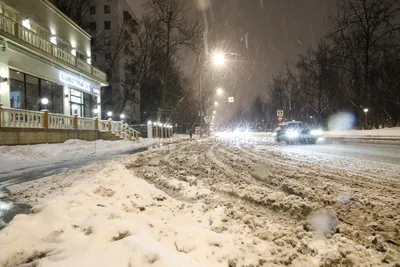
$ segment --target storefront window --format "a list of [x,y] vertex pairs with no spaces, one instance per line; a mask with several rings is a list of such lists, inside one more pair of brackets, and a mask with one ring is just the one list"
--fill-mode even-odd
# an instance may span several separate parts
[[53,107],[52,111],[53,113],[62,114],[64,113],[63,109],[64,99],[64,89],[62,85],[57,84],[53,83],[53,98],[52,96]]
[[[46,108],[52,113],[56,113],[63,114],[63,86],[46,80],[42,79],[14,70],[10,70],[10,103],[12,108],[33,110],[37,111]],[[46,98],[50,101],[46,107],[41,106],[40,100],[43,98]]]
[[84,116],[87,117],[91,117],[92,113],[91,115],[91,95],[86,93],[84,95]]
[[94,113],[94,109],[95,109],[99,108],[97,106],[97,96],[91,95],[91,114],[93,114],[92,116],[96,115]]
[[39,110],[39,104],[40,100],[39,93],[39,79],[35,77],[29,75],[25,75],[26,83],[25,81],[26,87],[26,109],[31,110]]
[[72,89],[70,89],[70,114],[73,115],[77,115],[80,117],[84,116],[83,115],[83,103],[84,105],[83,93],[79,91]]
[[22,109],[26,108],[25,107],[25,93],[24,78],[24,74],[21,73],[16,71],[10,70],[10,104],[11,108]]
[[45,98],[46,98],[50,101],[49,102],[45,107],[40,104],[42,109],[46,108],[47,109],[53,113],[54,112],[53,103],[53,83],[46,80],[41,80],[40,87],[40,99]]
[[10,79],[10,104],[11,108],[22,109],[26,108],[25,107],[24,83],[20,81]]

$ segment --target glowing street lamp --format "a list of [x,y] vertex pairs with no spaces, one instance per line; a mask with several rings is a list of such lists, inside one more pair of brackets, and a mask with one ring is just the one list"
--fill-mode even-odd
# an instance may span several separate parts
[[218,106],[218,102],[216,100],[214,103],[215,106]]
[[223,92],[222,88],[218,88],[217,91],[217,92],[218,95],[222,95],[223,93]]
[[365,129],[368,129],[368,125],[367,114],[369,110],[368,108],[364,108],[363,110],[365,114]]
[[213,61],[215,65],[223,65],[225,61],[225,57],[223,53],[215,53],[213,57]]
[[213,114],[216,114],[216,111],[214,109]]
[[107,114],[107,116],[111,118],[113,114],[111,111],[108,111]]
[[125,115],[124,114],[120,114],[120,118],[123,119],[125,118]]
[[93,113],[97,115],[98,113],[98,109],[97,108],[93,110]]

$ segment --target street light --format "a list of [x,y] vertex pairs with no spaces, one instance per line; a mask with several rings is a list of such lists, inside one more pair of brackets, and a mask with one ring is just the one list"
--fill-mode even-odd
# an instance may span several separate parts
[[111,111],[108,111],[107,114],[107,116],[111,118],[113,114]]
[[215,65],[223,65],[225,61],[225,57],[223,53],[215,53],[213,57],[213,61]]
[[213,114],[216,114],[216,111],[214,109]]
[[218,106],[218,102],[216,100],[214,103],[215,106]]
[[93,111],[93,113],[97,115],[98,113],[98,109],[96,107]]
[[368,129],[368,125],[367,114],[369,110],[368,108],[364,108],[363,110],[365,114],[365,129]]
[[218,88],[217,91],[217,92],[218,95],[222,95],[223,93],[223,92],[222,88]]
[[120,118],[123,119],[125,118],[125,115],[124,114],[120,114]]

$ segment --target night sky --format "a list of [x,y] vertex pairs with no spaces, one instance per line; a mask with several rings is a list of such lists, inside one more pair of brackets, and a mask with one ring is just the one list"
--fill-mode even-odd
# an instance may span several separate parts
[[[272,76],[281,70],[286,62],[295,62],[297,55],[311,46],[315,46],[327,30],[329,13],[335,13],[336,0],[199,0],[201,5],[205,9],[199,11],[203,21],[203,16],[201,12],[205,12],[206,18],[205,22],[208,26],[209,32],[206,42],[210,52],[216,49],[240,55],[238,59],[228,61],[223,69],[219,70],[220,75],[219,80],[215,82],[216,86],[221,86],[242,102],[249,104],[257,93],[266,94],[266,86]],[[131,0],[135,7],[137,11],[142,0]],[[195,4],[197,0],[188,0]]]

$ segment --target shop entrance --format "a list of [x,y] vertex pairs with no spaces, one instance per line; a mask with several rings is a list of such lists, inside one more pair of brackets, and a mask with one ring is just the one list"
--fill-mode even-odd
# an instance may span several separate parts
[[70,88],[70,115],[76,115],[79,117],[83,117],[83,100],[84,102],[83,93],[81,92]]

